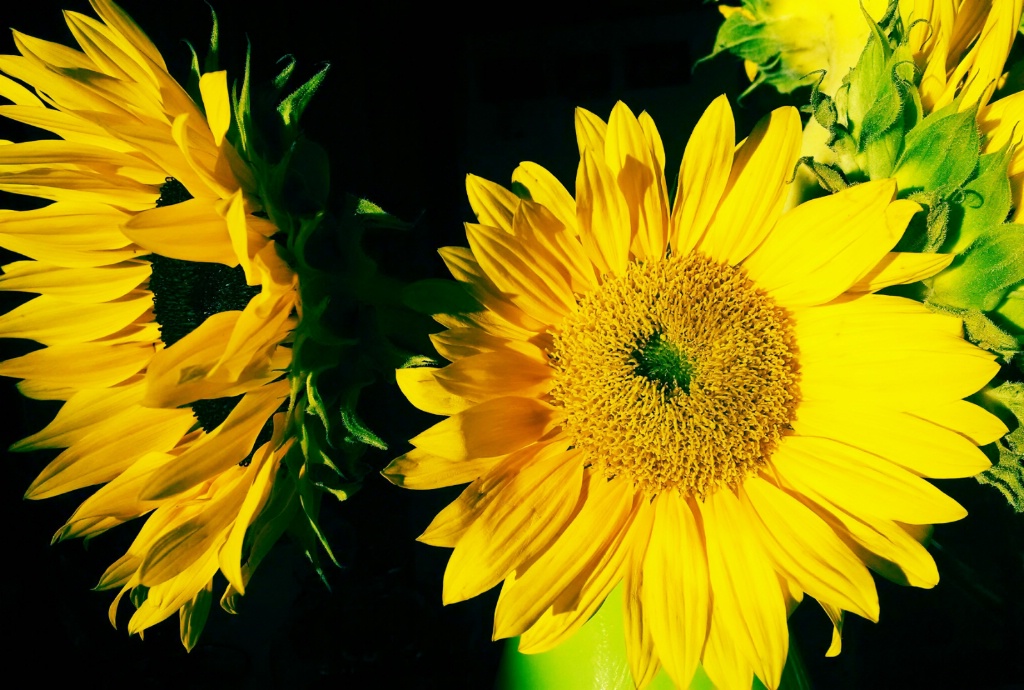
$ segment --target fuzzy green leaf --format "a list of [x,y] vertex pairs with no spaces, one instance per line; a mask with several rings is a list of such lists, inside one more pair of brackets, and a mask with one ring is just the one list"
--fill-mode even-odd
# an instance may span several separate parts
[[901,190],[917,190],[946,194],[962,186],[976,170],[980,154],[980,136],[975,122],[976,114],[975,109],[957,113],[954,107],[947,107],[930,115],[907,134],[903,152],[893,173]]
[[952,246],[944,250],[954,253],[962,252],[984,233],[1003,224],[1011,208],[1012,200],[1010,184],[1007,174],[1007,168],[1009,161],[1009,149],[1003,151],[981,156],[978,165],[978,174],[966,184],[961,204],[962,218]]
[[995,309],[1003,300],[1009,290],[1024,280],[1024,263],[1021,259],[1024,254],[1024,225],[1004,224],[991,230],[966,249],[951,266],[932,279],[932,293],[930,299],[940,304],[959,309],[974,309],[987,312]]

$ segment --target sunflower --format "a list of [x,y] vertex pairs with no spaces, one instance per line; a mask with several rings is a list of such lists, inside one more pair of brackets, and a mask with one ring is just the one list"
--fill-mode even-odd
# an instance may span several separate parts
[[965,0],[961,2],[937,2],[933,0],[872,0],[864,3],[836,0],[809,3],[798,0],[744,0],[741,6],[719,5],[725,20],[717,35],[714,54],[728,50],[743,58],[748,75],[756,85],[766,81],[783,93],[808,84],[810,76],[821,74],[820,90],[834,97],[860,56],[872,32],[870,20],[887,24],[898,17],[907,28],[907,40],[917,67],[923,74],[920,96],[928,112],[951,102],[960,90],[966,90],[965,107],[991,96],[1016,33],[1021,13],[1021,0]]
[[[98,589],[121,588],[110,609],[111,622],[125,593],[137,607],[127,629],[137,634],[178,611],[184,646],[193,647],[207,617],[217,573],[227,580],[222,606],[232,612],[257,565],[286,528],[301,536],[314,563],[320,486],[343,498],[353,487],[312,475],[328,466],[341,476],[349,464],[321,454],[329,439],[305,420],[338,412],[332,398],[318,394],[317,378],[341,358],[328,346],[319,358],[301,350],[325,327],[303,322],[303,311],[322,314],[326,282],[302,278],[315,274],[303,260],[302,247],[323,215],[318,207],[304,217],[293,213],[279,194],[290,161],[269,158],[250,122],[248,71],[239,97],[230,98],[226,71],[193,69],[192,89],[172,79],[160,53],[128,15],[109,0],[91,0],[98,19],[73,12],[64,13],[80,51],[14,32],[19,55],[0,55],[1,115],[50,132],[57,137],[0,146],[0,190],[41,199],[33,211],[0,211],[0,246],[28,257],[3,266],[0,288],[39,294],[0,318],[0,337],[32,339],[45,347],[0,363],[1,375],[23,379],[17,386],[29,398],[63,401],[52,424],[14,445],[14,450],[63,449],[29,486],[26,498],[41,499],[100,484],[57,533],[54,539],[91,538],[126,521],[149,515],[128,551],[101,576]],[[322,72],[279,105],[281,140],[292,150],[309,151],[294,122],[322,77]]]
[[673,205],[669,203],[662,142],[651,118],[617,103],[608,122],[578,108],[576,123],[581,158],[574,197],[542,166],[523,162],[513,174],[513,192],[470,175],[468,195],[479,223],[466,225],[469,248],[445,247],[440,254],[477,306],[434,317],[448,329],[432,337],[448,366],[400,369],[398,383],[415,407],[447,418],[411,439],[413,449],[387,467],[384,474],[397,485],[419,490],[470,483],[427,527],[419,541],[454,549],[444,575],[443,602],[463,601],[503,582],[493,622],[495,639],[520,635],[520,652],[548,651],[573,634],[622,581],[627,652],[636,685],[644,687],[662,665],[678,687],[687,687],[700,662],[717,687],[749,689],[754,675],[776,688],[788,653],[787,608],[809,593],[838,625],[844,610],[876,621],[879,604],[869,569],[912,586],[931,587],[939,580],[935,564],[918,538],[927,525],[961,519],[966,511],[923,478],[972,476],[991,464],[977,446],[1006,432],[1000,420],[962,398],[980,389],[999,368],[992,355],[962,340],[960,322],[901,297],[874,294],[879,288],[933,273],[950,257],[890,252],[919,205],[895,198],[893,181],[872,181],[781,213],[802,131],[796,109],[777,109],[737,146],[731,109],[723,96],[706,110],[686,146]]

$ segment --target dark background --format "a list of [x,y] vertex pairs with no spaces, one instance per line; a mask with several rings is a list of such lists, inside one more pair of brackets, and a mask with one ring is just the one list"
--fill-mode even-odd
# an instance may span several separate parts
[[[723,91],[734,100],[746,85],[739,63],[725,55],[692,70],[694,61],[709,52],[719,20],[714,7],[678,2],[635,2],[615,13],[587,8],[585,4],[530,0],[463,13],[438,3],[346,3],[335,20],[311,0],[288,0],[272,13],[246,11],[244,3],[217,0],[223,52],[227,67],[237,68],[251,39],[255,78],[272,76],[278,56],[293,53],[302,76],[330,61],[331,73],[303,120],[305,129],[331,156],[334,188],[369,198],[400,217],[418,221],[414,230],[373,245],[390,271],[408,279],[444,275],[435,248],[465,242],[461,224],[472,218],[463,187],[467,171],[507,184],[517,162],[534,159],[571,184],[577,160],[572,109],[579,104],[606,118],[616,99],[652,114],[665,140],[671,177],[692,126],[710,100]],[[127,637],[125,608],[117,631],[105,619],[112,594],[89,591],[105,568],[124,551],[135,530],[127,525],[84,546],[79,540],[50,547],[48,541],[88,491],[35,503],[20,496],[53,453],[4,454],[0,501],[5,536],[0,574],[0,619],[6,626],[0,657],[5,672],[90,687],[407,688],[491,688],[503,644],[489,642],[495,592],[446,608],[440,605],[441,579],[448,552],[413,540],[458,490],[415,492],[398,489],[371,473],[362,491],[343,504],[325,501],[322,520],[343,567],[327,569],[332,591],[327,592],[296,547],[283,540],[255,576],[238,617],[215,608],[199,645],[188,655],[180,645],[175,617],[147,631],[144,640]],[[994,490],[966,480],[941,485],[967,507],[970,519],[936,528],[933,549],[943,580],[932,592],[903,588],[878,579],[883,618],[877,625],[849,616],[841,656],[825,660],[831,626],[813,601],[804,602],[792,619],[794,635],[815,688],[1019,688],[1024,678],[1024,523]],[[199,0],[159,3],[124,0],[123,4],[158,45],[177,77],[184,78],[188,57],[184,37],[201,47],[209,35],[209,9]],[[407,448],[406,440],[434,419],[411,408],[393,386],[380,385],[365,397],[364,418],[393,448],[389,453],[371,451],[366,461],[378,469]],[[90,12],[84,0],[5,3],[0,23],[39,37],[70,43],[60,8]],[[0,381],[5,413],[2,447],[46,425],[57,406],[21,398],[7,379]],[[736,109],[740,137],[781,98],[765,90]],[[35,135],[4,121],[0,138],[22,141]],[[31,344],[0,340],[3,358],[26,352]],[[0,294],[4,312],[25,298]],[[14,51],[7,33],[0,36],[1,52]]]

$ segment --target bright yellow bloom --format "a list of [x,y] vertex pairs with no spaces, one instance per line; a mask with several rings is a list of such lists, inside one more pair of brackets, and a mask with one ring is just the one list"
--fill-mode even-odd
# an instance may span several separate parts
[[804,0],[749,0],[741,7],[719,5],[719,10],[726,19],[738,13],[749,22],[759,25],[755,41],[772,45],[775,50],[766,50],[764,56],[752,55],[744,61],[747,76],[753,81],[764,77],[785,93],[809,82],[808,76],[825,69],[826,73],[820,89],[833,95],[846,74],[856,63],[868,37],[869,29],[864,16],[865,11],[876,20],[885,13],[887,0],[869,0],[862,4],[854,0],[825,0],[821,3]]
[[[735,15],[744,30],[720,34],[717,50],[730,49],[746,57],[747,74],[754,80],[760,73],[784,92],[809,83],[811,76],[825,71],[819,89],[834,97],[851,69],[855,68],[871,32],[865,13],[878,22],[886,13],[889,0],[823,0],[817,3],[800,0],[745,0],[742,7],[719,6],[727,20]],[[908,40],[916,65],[923,74],[920,90],[926,113],[950,103],[959,92],[964,92],[964,107],[987,102],[999,78],[1020,22],[1022,0],[899,0],[896,10],[909,33]]]
[[[0,288],[39,294],[0,319],[0,336],[33,339],[46,347],[0,364],[0,374],[23,379],[18,388],[30,398],[65,401],[51,425],[16,444],[15,449],[64,448],[29,487],[26,497],[38,499],[103,484],[70,518],[54,538],[91,537],[138,516],[150,515],[130,550],[101,577],[100,588],[122,588],[112,607],[130,590],[137,609],[127,627],[137,633],[180,610],[183,642],[191,648],[206,618],[214,575],[220,570],[230,583],[225,603],[244,591],[251,572],[295,512],[294,491],[273,481],[291,441],[285,439],[285,413],[277,413],[289,398],[290,333],[297,323],[297,277],[277,253],[274,224],[264,217],[252,174],[226,138],[233,117],[225,72],[202,74],[198,105],[169,74],[160,53],[133,21],[109,0],[91,0],[99,20],[71,11],[65,17],[81,51],[14,32],[19,55],[0,55],[0,93],[13,104],[0,106],[2,116],[52,132],[60,138],[0,145],[0,189],[51,202],[31,211],[0,211],[0,245],[29,258],[3,266]],[[180,280],[176,270],[187,262],[219,266],[219,277],[210,284],[207,271]],[[219,314],[205,311],[216,296]],[[257,521],[262,530],[245,536]]]
[[432,337],[447,366],[398,370],[398,383],[414,406],[447,418],[410,440],[415,449],[391,463],[384,474],[401,487],[425,489],[471,482],[458,499],[436,516],[419,540],[454,549],[444,576],[444,602],[465,600],[503,582],[494,622],[494,638],[520,635],[522,652],[548,651],[583,625],[620,581],[624,583],[626,643],[634,679],[644,687],[661,666],[685,689],[700,662],[719,688],[749,689],[754,675],[777,688],[788,650],[787,608],[809,593],[838,625],[843,610],[877,620],[879,603],[869,569],[917,587],[931,587],[939,580],[934,561],[918,539],[927,525],[961,519],[966,512],[922,477],[971,477],[991,464],[977,447],[1005,433],[1003,423],[963,398],[981,388],[999,369],[992,355],[962,340],[960,323],[904,298],[872,294],[880,287],[919,279],[944,267],[949,256],[891,253],[918,204],[896,199],[894,181],[869,182],[781,213],[801,137],[800,118],[792,107],[774,111],[737,147],[730,105],[723,96],[711,104],[688,141],[673,205],[668,200],[663,145],[651,118],[617,104],[607,123],[581,109],[576,120],[581,157],[574,198],[544,167],[524,162],[512,175],[518,195],[471,175],[468,196],[480,223],[466,225],[470,247],[440,250],[450,270],[479,305],[475,310],[437,315],[447,330]]

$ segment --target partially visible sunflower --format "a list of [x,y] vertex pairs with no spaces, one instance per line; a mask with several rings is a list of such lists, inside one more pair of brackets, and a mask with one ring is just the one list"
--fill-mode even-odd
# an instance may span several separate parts
[[833,98],[859,59],[872,32],[870,20],[886,23],[898,17],[908,29],[907,42],[916,65],[923,74],[920,96],[928,112],[950,103],[959,90],[966,90],[965,107],[988,98],[1002,74],[1002,68],[1017,31],[1021,13],[1021,0],[871,0],[861,3],[854,0],[824,0],[815,3],[798,0],[744,0],[741,6],[719,5],[725,21],[718,34],[714,52],[730,51],[741,57],[755,86],[765,81],[784,93],[809,84],[814,76],[820,77],[819,89]]
[[788,647],[787,612],[806,593],[816,598],[839,628],[843,609],[876,621],[879,601],[868,568],[902,583],[929,588],[938,582],[937,566],[918,539],[930,524],[961,519],[966,511],[923,478],[972,476],[991,464],[978,447],[1006,432],[1000,420],[962,398],[980,389],[999,368],[992,355],[964,341],[959,320],[933,313],[912,299],[874,294],[881,287],[922,278],[944,267],[951,256],[891,253],[918,205],[895,197],[893,180],[869,182],[782,213],[788,179],[799,154],[800,119],[792,107],[775,111],[737,146],[731,108],[722,96],[707,109],[687,144],[673,204],[666,184],[664,150],[652,118],[617,103],[607,123],[579,108],[576,121],[580,152],[575,198],[543,167],[525,162],[511,176],[517,193],[470,175],[467,191],[479,224],[466,224],[469,247],[440,250],[451,272],[477,304],[434,317],[447,328],[432,339],[448,365],[399,370],[398,383],[415,407],[447,418],[410,440],[414,448],[384,470],[391,482],[416,490],[470,483],[418,538],[425,543],[454,549],[444,576],[444,603],[464,600],[503,583],[495,614],[494,638],[521,635],[521,652],[550,650],[579,629],[621,580],[624,584],[626,645],[634,680],[643,688],[662,665],[679,688],[687,688],[700,662],[718,688],[749,690],[754,674],[770,688],[778,686]]
[[[295,123],[323,73],[280,102],[276,115],[286,156],[263,149],[249,111],[249,74],[232,100],[225,70],[201,70],[196,57],[190,91],[170,76],[161,54],[132,20],[110,0],[90,0],[99,20],[74,12],[64,13],[80,51],[14,32],[19,55],[0,55],[1,116],[52,132],[59,137],[0,145],[0,189],[47,201],[30,211],[0,211],[0,246],[29,258],[3,266],[0,288],[40,295],[0,317],[0,336],[33,339],[46,347],[0,363],[0,375],[22,378],[17,387],[30,398],[65,401],[52,424],[14,445],[15,450],[64,448],[29,487],[26,496],[36,500],[99,484],[54,538],[92,537],[128,520],[149,514],[129,551],[103,574],[98,589],[121,588],[109,612],[113,623],[121,596],[130,592],[136,610],[127,627],[136,634],[178,611],[183,644],[193,647],[207,617],[217,572],[228,582],[222,605],[231,611],[263,556],[287,528],[299,535],[315,563],[319,486],[343,498],[359,479],[352,463],[358,441],[379,442],[356,421],[348,375],[335,378],[336,391],[322,395],[316,383],[344,359],[326,325],[302,320],[305,313],[323,317],[330,284],[304,261],[303,247],[326,213],[302,198],[302,213],[288,207],[290,155],[311,150]],[[306,188],[319,171],[308,155],[302,162]],[[356,433],[341,437],[327,426],[334,417]],[[332,462],[325,453],[331,444],[342,446]]]

